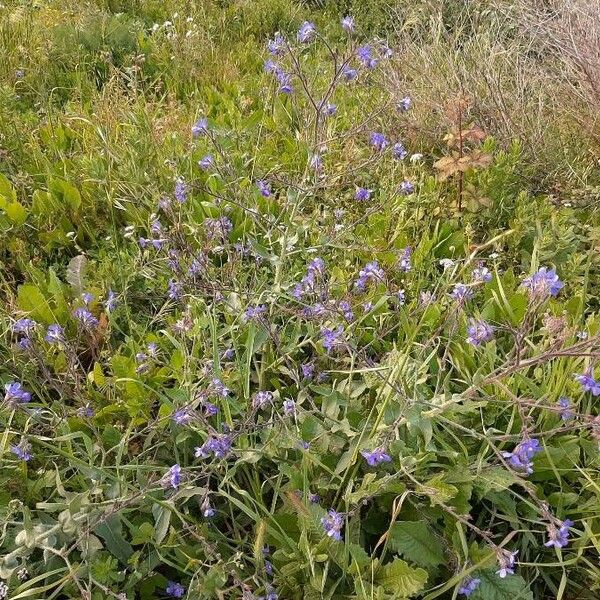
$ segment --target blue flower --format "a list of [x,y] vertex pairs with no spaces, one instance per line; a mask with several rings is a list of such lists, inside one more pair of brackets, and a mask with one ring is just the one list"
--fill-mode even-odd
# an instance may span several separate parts
[[316,34],[316,29],[313,23],[308,21],[304,21],[300,27],[297,33],[297,40],[301,43],[305,43],[309,42],[313,39]]
[[212,518],[216,513],[215,509],[211,506],[210,502],[208,497],[206,497],[201,506],[201,509],[203,517],[208,518]]
[[204,228],[208,239],[224,241],[229,235],[233,229],[233,225],[230,219],[225,216],[214,218],[207,218],[204,222]]
[[285,414],[290,415],[294,415],[295,413],[296,407],[295,402],[291,399],[286,399],[283,403],[283,407]]
[[350,67],[350,66],[346,64],[342,66],[341,72],[341,76],[347,81],[352,81],[356,79],[358,74],[356,70]]
[[346,16],[341,19],[341,25],[344,31],[351,33],[354,31],[355,25],[354,18],[351,16]]
[[301,365],[301,369],[302,373],[304,379],[310,379],[313,377],[315,368],[314,363],[310,362]]
[[561,548],[567,546],[569,542],[570,528],[573,526],[574,522],[568,519],[562,522],[558,528],[553,524],[548,527],[548,532],[549,540],[544,545],[547,547]]
[[329,103],[328,103],[325,108],[325,115],[328,116],[332,116],[336,114],[337,110],[337,105]]
[[192,127],[192,133],[194,137],[197,137],[205,135],[208,133],[208,122],[206,116],[198,120]]
[[561,408],[560,413],[559,413],[562,420],[565,421],[572,419],[574,415],[573,411],[571,410],[571,406],[568,398],[564,397],[560,397],[557,403]]
[[195,413],[191,408],[187,407],[183,407],[176,410],[173,414],[172,419],[176,424],[181,425],[186,425],[190,423],[195,417]]
[[575,376],[575,378],[580,384],[584,392],[591,392],[593,396],[600,396],[600,382],[596,381],[591,372],[587,372],[580,375]]
[[244,311],[244,316],[247,321],[252,321],[259,320],[267,311],[267,307],[264,305],[257,305],[259,306],[251,307],[247,308],[245,312]]
[[549,269],[545,267],[541,267],[535,274],[524,279],[521,285],[528,289],[530,297],[534,300],[544,300],[551,296],[553,297],[557,296],[560,290],[564,287],[564,283],[559,279],[555,269]]
[[403,160],[408,154],[408,153],[404,146],[401,142],[395,143],[392,149],[392,154],[395,159],[399,160]]
[[360,63],[365,67],[371,69],[375,68],[378,64],[378,60],[372,55],[372,49],[370,45],[365,45],[358,48],[357,53],[357,57]]
[[409,272],[412,268],[411,260],[412,250],[411,246],[408,246],[402,250],[398,263],[398,267],[400,271],[405,272]]
[[265,560],[265,572],[268,576],[272,576],[273,574],[273,566],[271,562],[267,560]]
[[270,197],[271,195],[271,188],[269,183],[263,180],[259,180],[255,183],[260,193],[263,197]]
[[20,460],[25,462],[29,461],[32,457],[31,450],[31,446],[26,440],[22,439],[18,445],[11,445],[10,448],[11,452]]
[[492,273],[490,272],[488,268],[482,266],[474,269],[472,273],[472,280],[475,282],[480,282],[487,283],[491,281],[493,277]]
[[107,297],[104,303],[105,308],[107,312],[112,312],[116,307],[118,303],[116,294],[113,290],[109,289],[108,292]]
[[388,146],[388,142],[384,134],[377,132],[373,132],[370,137],[370,141],[372,146],[378,151],[382,151]]
[[414,184],[408,180],[403,180],[398,188],[398,192],[402,195],[408,195],[413,193],[415,189],[415,188]]
[[361,187],[357,187],[356,190],[355,195],[355,199],[361,201],[365,201],[369,200],[372,192],[372,190],[365,188]]
[[95,297],[94,295],[88,292],[86,292],[82,294],[82,299],[85,304],[88,305],[94,301]]
[[370,466],[376,466],[380,464],[386,462],[391,462],[391,456],[385,452],[383,448],[378,448],[371,451],[361,450],[360,452]]
[[172,488],[176,489],[179,487],[182,478],[181,473],[181,468],[179,464],[174,464],[169,470],[167,474],[167,478],[169,483]]
[[273,39],[268,41],[267,47],[270,54],[274,56],[278,56],[282,54],[285,48],[285,40],[281,34],[276,33]]
[[336,329],[324,328],[322,329],[321,334],[323,347],[325,348],[327,353],[330,353],[334,349],[344,344],[343,335],[343,327],[339,325]]
[[79,322],[84,329],[91,330],[98,326],[99,322],[97,318],[93,316],[90,311],[82,307],[75,309],[73,315]]
[[502,456],[508,459],[508,463],[516,470],[525,472],[527,474],[533,473],[533,457],[542,450],[539,440],[535,439],[526,438],[516,446],[512,452],[503,452]]
[[262,409],[266,405],[271,403],[273,399],[273,394],[268,391],[258,391],[254,396],[252,400],[252,405],[253,409],[258,410]]
[[449,296],[459,303],[463,303],[473,297],[473,290],[462,283],[459,283],[454,286],[453,290]]
[[198,163],[199,167],[203,170],[206,171],[210,169],[214,166],[214,157],[210,154],[208,154],[203,157]]
[[461,583],[461,585],[458,590],[458,594],[467,596],[468,597],[478,588],[482,580],[477,578],[466,577]]
[[182,177],[177,177],[174,192],[174,196],[176,200],[180,203],[186,203],[188,196],[188,187],[185,181]]
[[325,531],[327,536],[337,541],[341,541],[341,530],[344,525],[344,513],[339,513],[332,509],[329,509],[327,517],[321,518],[321,523]]
[[195,448],[195,457],[204,459],[214,455],[215,458],[225,458],[230,453],[233,441],[230,435],[224,434],[213,434],[207,439],[202,446]]
[[170,580],[167,585],[165,590],[168,595],[175,598],[183,598],[185,594],[185,587],[179,583],[174,582]]
[[56,344],[64,342],[64,330],[59,324],[53,324],[48,326],[45,338],[46,341],[51,344]]
[[168,298],[172,300],[177,300],[181,297],[182,289],[182,284],[179,282],[172,279],[168,281]]
[[470,319],[468,328],[467,330],[468,336],[466,341],[474,346],[478,346],[489,341],[493,338],[493,329],[484,319]]
[[412,101],[410,97],[403,97],[397,104],[397,110],[400,112],[405,112],[409,110],[412,104]]
[[15,333],[19,333],[29,336],[33,331],[35,329],[36,323],[33,319],[26,318],[16,320],[12,327],[12,331]]
[[355,288],[361,291],[365,289],[366,285],[369,281],[380,282],[385,281],[385,272],[379,266],[378,261],[372,261],[365,266],[359,273],[359,277],[355,283]]
[[496,573],[500,578],[504,578],[508,575],[513,575],[514,573],[515,558],[518,552],[516,551],[512,553],[508,551],[502,550],[499,559],[499,563],[500,569]]

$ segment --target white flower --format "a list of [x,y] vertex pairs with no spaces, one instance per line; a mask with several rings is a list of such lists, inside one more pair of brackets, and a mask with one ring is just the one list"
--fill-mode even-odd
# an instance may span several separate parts
[[409,160],[413,163],[419,162],[423,157],[423,154],[419,153],[415,153],[410,156]]
[[5,582],[0,582],[0,599],[4,599],[7,598],[8,594],[8,587]]
[[448,258],[444,258],[439,261],[440,266],[442,266],[444,270],[445,271],[453,267],[455,263],[454,262],[453,260]]

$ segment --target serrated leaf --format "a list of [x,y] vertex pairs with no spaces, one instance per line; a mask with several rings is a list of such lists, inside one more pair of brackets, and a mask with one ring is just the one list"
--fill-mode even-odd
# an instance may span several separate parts
[[444,561],[443,546],[427,525],[423,522],[409,521],[395,523],[391,530],[389,540],[389,547],[414,562],[425,567],[439,565]]
[[375,583],[381,586],[387,593],[392,594],[395,599],[409,598],[423,589],[427,581],[428,575],[424,569],[411,567],[404,561],[400,559],[395,559],[394,561],[380,567],[375,574]]

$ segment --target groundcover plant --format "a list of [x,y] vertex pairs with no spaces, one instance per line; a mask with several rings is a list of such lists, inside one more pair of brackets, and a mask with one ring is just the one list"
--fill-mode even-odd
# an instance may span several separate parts
[[[180,6],[168,15],[158,3],[57,7],[44,3],[3,7],[2,42],[9,58],[3,68],[2,145],[6,160],[0,179],[1,277],[0,598],[147,599],[157,598],[332,599],[470,598],[477,600],[599,597],[600,503],[599,330],[594,209],[566,207],[529,187],[520,141],[504,144],[488,132],[475,90],[458,89],[439,107],[437,141],[427,147],[425,109],[412,94],[401,39],[393,29],[379,31],[346,11],[289,4]],[[41,55],[42,23],[49,28],[48,64]],[[206,67],[190,64],[200,46]],[[205,82],[191,92],[194,78]]]

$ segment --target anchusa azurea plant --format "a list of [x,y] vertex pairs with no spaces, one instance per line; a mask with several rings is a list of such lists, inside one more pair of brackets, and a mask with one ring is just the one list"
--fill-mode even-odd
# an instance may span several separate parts
[[[582,598],[597,576],[598,518],[595,479],[599,440],[598,319],[586,302],[586,281],[526,239],[513,256],[503,240],[516,232],[485,232],[458,218],[438,219],[430,200],[447,192],[416,145],[408,89],[385,94],[382,87],[402,60],[383,40],[367,36],[358,20],[346,14],[332,26],[306,19],[295,32],[275,33],[265,43],[262,67],[241,106],[214,107],[212,89],[182,131],[161,132],[160,170],[139,169],[141,181],[131,185],[135,197],[121,202],[126,185],[104,190],[120,211],[103,243],[84,251],[86,235],[75,236],[74,253],[6,280],[7,301],[2,306],[2,465],[0,588],[15,597],[114,598],[429,598],[462,596],[479,599],[548,597],[558,591]],[[480,180],[464,168],[464,191],[474,195]],[[61,198],[77,213],[75,192],[63,185]],[[87,179],[106,182],[95,166]],[[75,141],[59,155],[78,152]],[[2,182],[0,200],[13,192]]]

